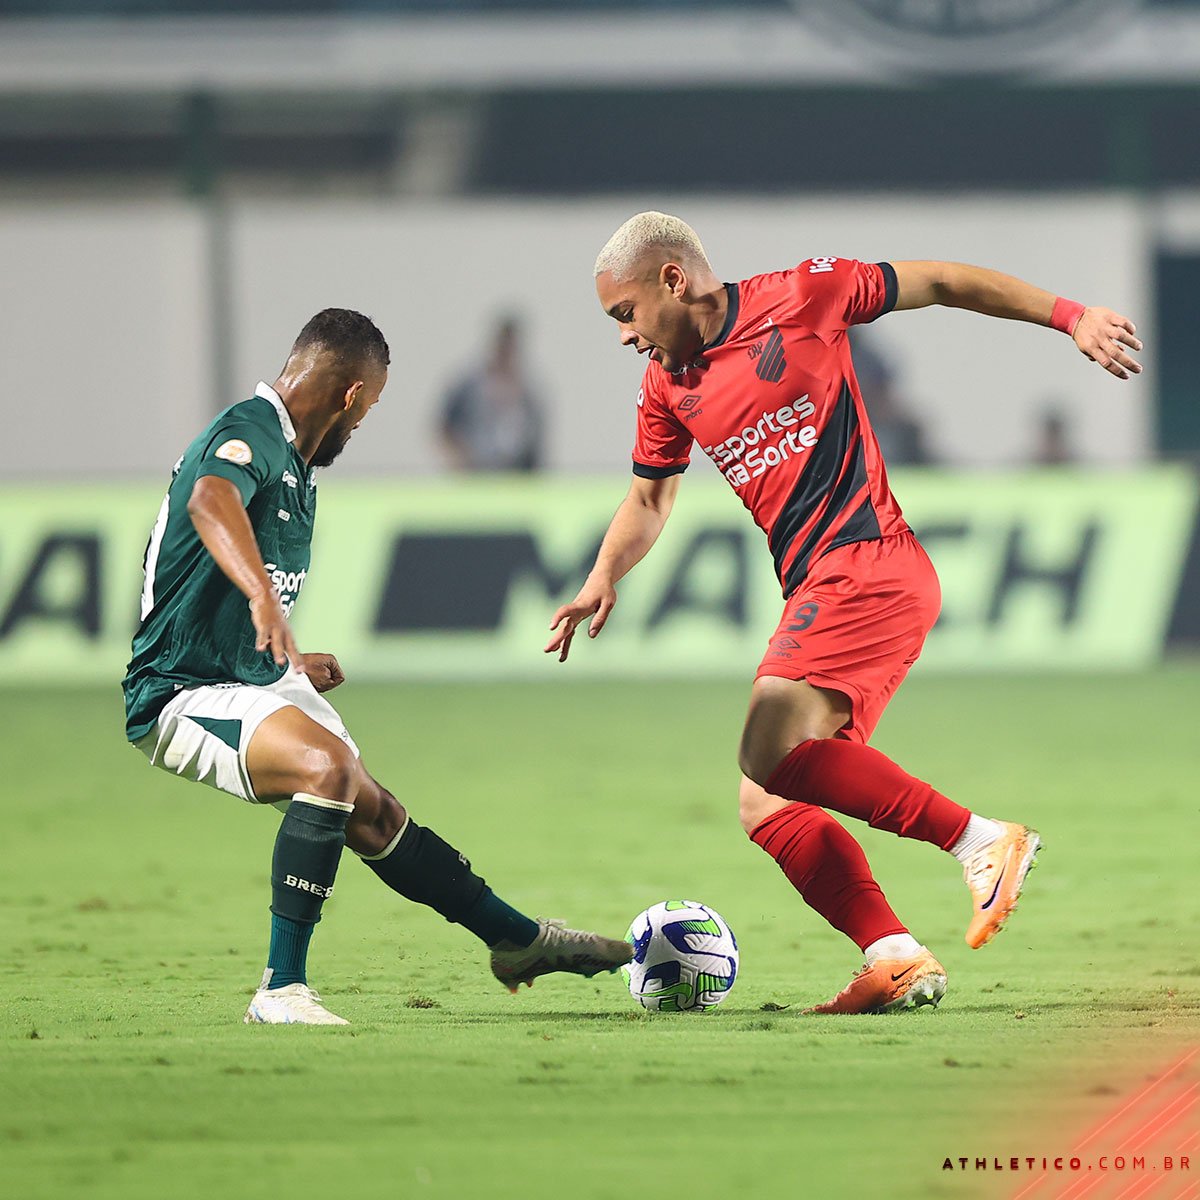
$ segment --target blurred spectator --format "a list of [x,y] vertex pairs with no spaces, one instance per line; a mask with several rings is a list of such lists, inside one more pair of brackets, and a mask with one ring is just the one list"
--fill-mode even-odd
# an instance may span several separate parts
[[1032,461],[1038,465],[1059,465],[1074,462],[1076,457],[1067,434],[1067,422],[1062,410],[1055,407],[1048,407],[1043,410],[1038,419]]
[[521,363],[520,346],[521,325],[516,316],[508,315],[499,319],[487,357],[450,388],[442,403],[439,430],[442,447],[450,468],[463,471],[535,471],[542,466],[544,419],[542,407]]
[[856,331],[853,341],[853,362],[863,398],[885,462],[889,466],[929,464],[934,460],[926,448],[922,426],[907,410],[896,389],[894,369],[873,342]]

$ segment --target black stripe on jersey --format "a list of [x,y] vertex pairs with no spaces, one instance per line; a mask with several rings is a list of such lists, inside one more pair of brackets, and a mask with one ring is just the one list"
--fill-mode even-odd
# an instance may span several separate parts
[[884,276],[885,292],[885,297],[883,305],[877,316],[881,316],[893,310],[898,300],[898,282],[895,270],[890,262],[880,262],[875,264],[880,268]]
[[777,383],[781,380],[786,366],[782,333],[777,326],[772,331],[766,342],[764,350],[756,366],[756,375],[765,382]]
[[655,466],[643,464],[634,460],[632,469],[634,475],[642,478],[653,479],[666,478],[684,472],[690,464],[686,463],[669,466]]
[[[844,383],[837,405],[798,482],[780,514],[770,535],[769,544],[786,595],[790,595],[806,575],[812,553],[821,540],[844,512],[851,499],[867,482],[863,443],[859,437],[851,453],[848,448],[858,431],[858,416],[848,383]],[[869,495],[851,516],[830,546],[877,539],[882,535]],[[783,565],[794,540],[819,511],[819,516],[808,530],[785,579]],[[839,473],[849,451],[850,460],[839,480]]]

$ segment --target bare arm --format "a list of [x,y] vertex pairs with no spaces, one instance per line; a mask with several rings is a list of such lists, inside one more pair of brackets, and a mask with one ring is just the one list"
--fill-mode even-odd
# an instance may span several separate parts
[[680,483],[680,474],[661,479],[647,479],[635,476],[627,495],[614,515],[600,548],[595,565],[574,601],[556,610],[551,623],[552,636],[545,649],[546,653],[559,652],[559,661],[566,661],[576,627],[590,616],[588,635],[594,638],[600,633],[617,599],[615,584],[645,556],[659,536],[671,511]]
[[[992,270],[959,263],[911,261],[894,263],[898,287],[896,310],[920,308],[936,304],[966,309],[986,315],[1050,326],[1057,296],[1014,277]],[[1125,379],[1143,369],[1125,349],[1142,350],[1133,321],[1107,308],[1085,307],[1069,332],[1080,351],[1118,378]]]
[[257,638],[256,650],[271,652],[277,665],[290,662],[295,669],[303,671],[303,664],[280,601],[268,575],[238,488],[233,482],[220,476],[206,475],[197,479],[188,502],[188,513],[204,546],[230,581],[247,597]]

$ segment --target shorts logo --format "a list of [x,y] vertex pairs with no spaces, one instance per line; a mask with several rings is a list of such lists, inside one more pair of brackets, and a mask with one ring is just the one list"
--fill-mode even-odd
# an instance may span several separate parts
[[247,465],[251,463],[253,456],[251,449],[247,443],[239,439],[231,439],[223,443],[214,453],[215,457],[241,465]]
[[800,643],[797,639],[790,636],[786,636],[776,640],[773,645],[776,650],[794,650],[800,648]]

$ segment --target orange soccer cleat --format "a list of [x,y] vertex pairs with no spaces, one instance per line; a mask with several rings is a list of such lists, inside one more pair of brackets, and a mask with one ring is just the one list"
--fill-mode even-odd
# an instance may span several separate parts
[[972,893],[974,914],[965,936],[966,943],[973,949],[985,945],[1002,929],[1010,913],[1015,910],[1026,876],[1035,864],[1041,841],[1037,831],[1015,823],[999,822],[1003,832],[991,845],[973,855],[964,866],[964,879]]
[[926,1005],[936,1006],[946,993],[946,970],[923,946],[917,956],[900,959],[881,959],[862,968],[842,991],[830,1001],[805,1011],[815,1014],[854,1014],[894,1012]]

